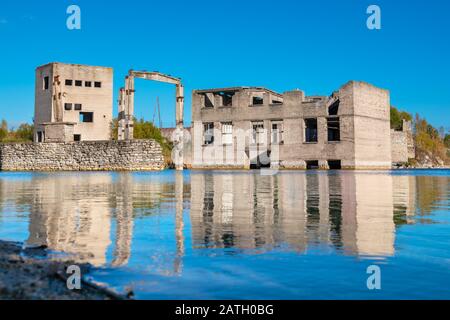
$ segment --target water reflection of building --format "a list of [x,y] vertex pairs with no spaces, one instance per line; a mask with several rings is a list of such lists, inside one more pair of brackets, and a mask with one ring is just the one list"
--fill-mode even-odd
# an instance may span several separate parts
[[111,175],[63,175],[59,176],[43,177],[37,176],[31,180],[34,188],[31,201],[28,245],[45,245],[54,250],[80,254],[80,259],[95,265],[103,265],[106,261],[106,252],[111,242],[110,238],[111,224],[108,191],[108,187],[111,183]]
[[[191,173],[191,216],[193,244],[195,248],[210,247],[263,248],[286,245],[301,252],[312,246],[325,244],[351,254],[389,256],[394,254],[395,230],[394,211],[395,203],[407,202],[408,212],[414,212],[414,192],[411,188],[411,179],[384,174],[353,172],[332,173],[322,172],[317,174],[284,172],[273,176],[263,176],[258,174],[236,173],[211,174],[207,173]],[[402,190],[400,195],[395,195],[394,188]]]
[[0,178],[0,206],[13,201],[17,210],[30,213],[29,218],[29,236],[26,243],[31,246],[46,246],[53,250],[76,254],[80,262],[88,262],[97,266],[106,264],[108,249],[113,244],[111,265],[118,266],[128,263],[131,253],[131,245],[133,234],[133,221],[136,214],[145,214],[145,210],[153,210],[160,201],[162,190],[164,186],[161,182],[151,183],[137,179],[130,173],[111,174],[107,173],[68,173],[66,174],[40,174],[32,175],[30,179],[13,180],[6,183]]
[[257,171],[253,174],[246,172],[190,172],[191,184],[185,184],[183,175],[168,176],[101,173],[75,174],[36,174],[30,179],[0,179],[0,207],[5,211],[30,212],[29,237],[27,243],[33,245],[46,245],[52,249],[81,255],[82,261],[98,265],[106,264],[109,246],[112,254],[111,265],[118,266],[127,264],[131,256],[131,248],[136,216],[159,213],[174,214],[174,233],[168,234],[170,248],[157,247],[170,255],[170,263],[162,268],[172,274],[182,273],[185,250],[185,222],[183,218],[183,203],[190,196],[191,205],[190,210],[192,241],[194,248],[216,247],[245,249],[283,247],[300,252],[319,246],[326,246],[340,250],[348,254],[388,256],[394,254],[395,228],[425,215],[432,210],[448,191],[448,178],[359,172],[283,172],[273,176],[263,176]]
[[[344,189],[343,194],[345,198],[342,209],[343,215],[343,224],[346,228],[342,235],[343,244],[345,249],[349,248],[360,255],[372,255],[389,256],[394,254],[395,229],[393,211],[393,192],[392,188],[393,184],[392,176],[386,174],[360,173],[358,174],[346,174],[342,175]],[[350,190],[345,189],[348,185]]]

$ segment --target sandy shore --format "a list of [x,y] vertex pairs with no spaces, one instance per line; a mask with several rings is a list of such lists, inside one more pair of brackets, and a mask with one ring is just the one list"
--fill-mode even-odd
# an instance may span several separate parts
[[[68,290],[66,283],[66,271],[68,266],[76,264],[67,260],[51,260],[46,258],[47,252],[46,248],[26,249],[22,249],[22,244],[18,243],[6,242],[0,241],[0,300],[104,300],[127,299],[127,297],[118,295],[114,292],[107,289],[85,281],[82,282],[81,290]],[[81,265],[82,274],[87,274],[91,265]]]

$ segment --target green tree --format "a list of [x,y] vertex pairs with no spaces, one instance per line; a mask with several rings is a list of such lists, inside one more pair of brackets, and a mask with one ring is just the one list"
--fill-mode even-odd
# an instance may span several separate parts
[[439,131],[430,124],[424,119],[417,114],[416,114],[414,123],[415,127],[415,139],[416,151],[419,156],[422,154],[430,154],[436,157],[438,157],[446,162],[448,162],[446,145],[444,143],[445,140],[441,139]]
[[[172,143],[165,138],[162,134],[160,129],[155,126],[152,122],[146,121],[143,119],[138,120],[134,118],[134,133],[133,135],[135,139],[153,139],[158,142],[161,146],[163,150],[163,154],[167,164],[170,165],[171,163],[171,152],[173,147]],[[111,139],[116,140],[118,139],[118,120],[114,118],[111,124]]]
[[24,123],[26,124],[21,124],[15,132],[15,138],[19,141],[33,141],[34,127],[33,125],[28,124]]
[[403,111],[399,111],[396,107],[392,106],[391,107],[390,111],[391,125],[391,129],[400,130],[402,129],[403,124],[403,120],[410,121],[412,121],[412,115],[408,113]]
[[450,134],[446,134],[444,139],[444,143],[447,148],[450,149]]

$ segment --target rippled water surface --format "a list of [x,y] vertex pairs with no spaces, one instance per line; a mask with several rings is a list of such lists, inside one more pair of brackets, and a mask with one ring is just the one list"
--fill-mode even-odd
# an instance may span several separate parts
[[[275,299],[450,299],[450,171],[434,171],[356,172],[283,172],[273,176],[262,175],[258,172],[183,172],[166,171],[157,173],[0,173],[0,240],[25,241],[29,245],[45,245],[54,250],[74,254],[80,262],[88,262],[96,267],[90,276],[119,290],[132,289],[139,299],[212,299],[216,298]],[[368,290],[366,269],[370,264],[381,267],[381,290]]]

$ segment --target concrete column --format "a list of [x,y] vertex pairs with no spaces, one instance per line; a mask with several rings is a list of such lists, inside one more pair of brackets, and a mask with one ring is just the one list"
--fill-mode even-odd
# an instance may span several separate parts
[[133,140],[134,136],[134,96],[135,92],[134,87],[134,77],[132,76],[128,76],[127,79],[126,84],[127,82],[126,91],[126,106],[125,111],[126,115],[125,134],[125,140]]
[[119,104],[118,108],[119,113],[118,118],[118,140],[121,141],[125,140],[125,129],[126,125],[125,116],[125,88],[120,88],[119,97]]
[[324,160],[319,160],[319,169],[322,170],[329,170],[328,161]]
[[184,170],[184,156],[183,152],[184,146],[184,120],[183,122],[184,116],[184,88],[181,84],[176,86],[176,130],[174,142],[174,148],[172,154],[174,159],[173,160],[175,164],[176,170]]

